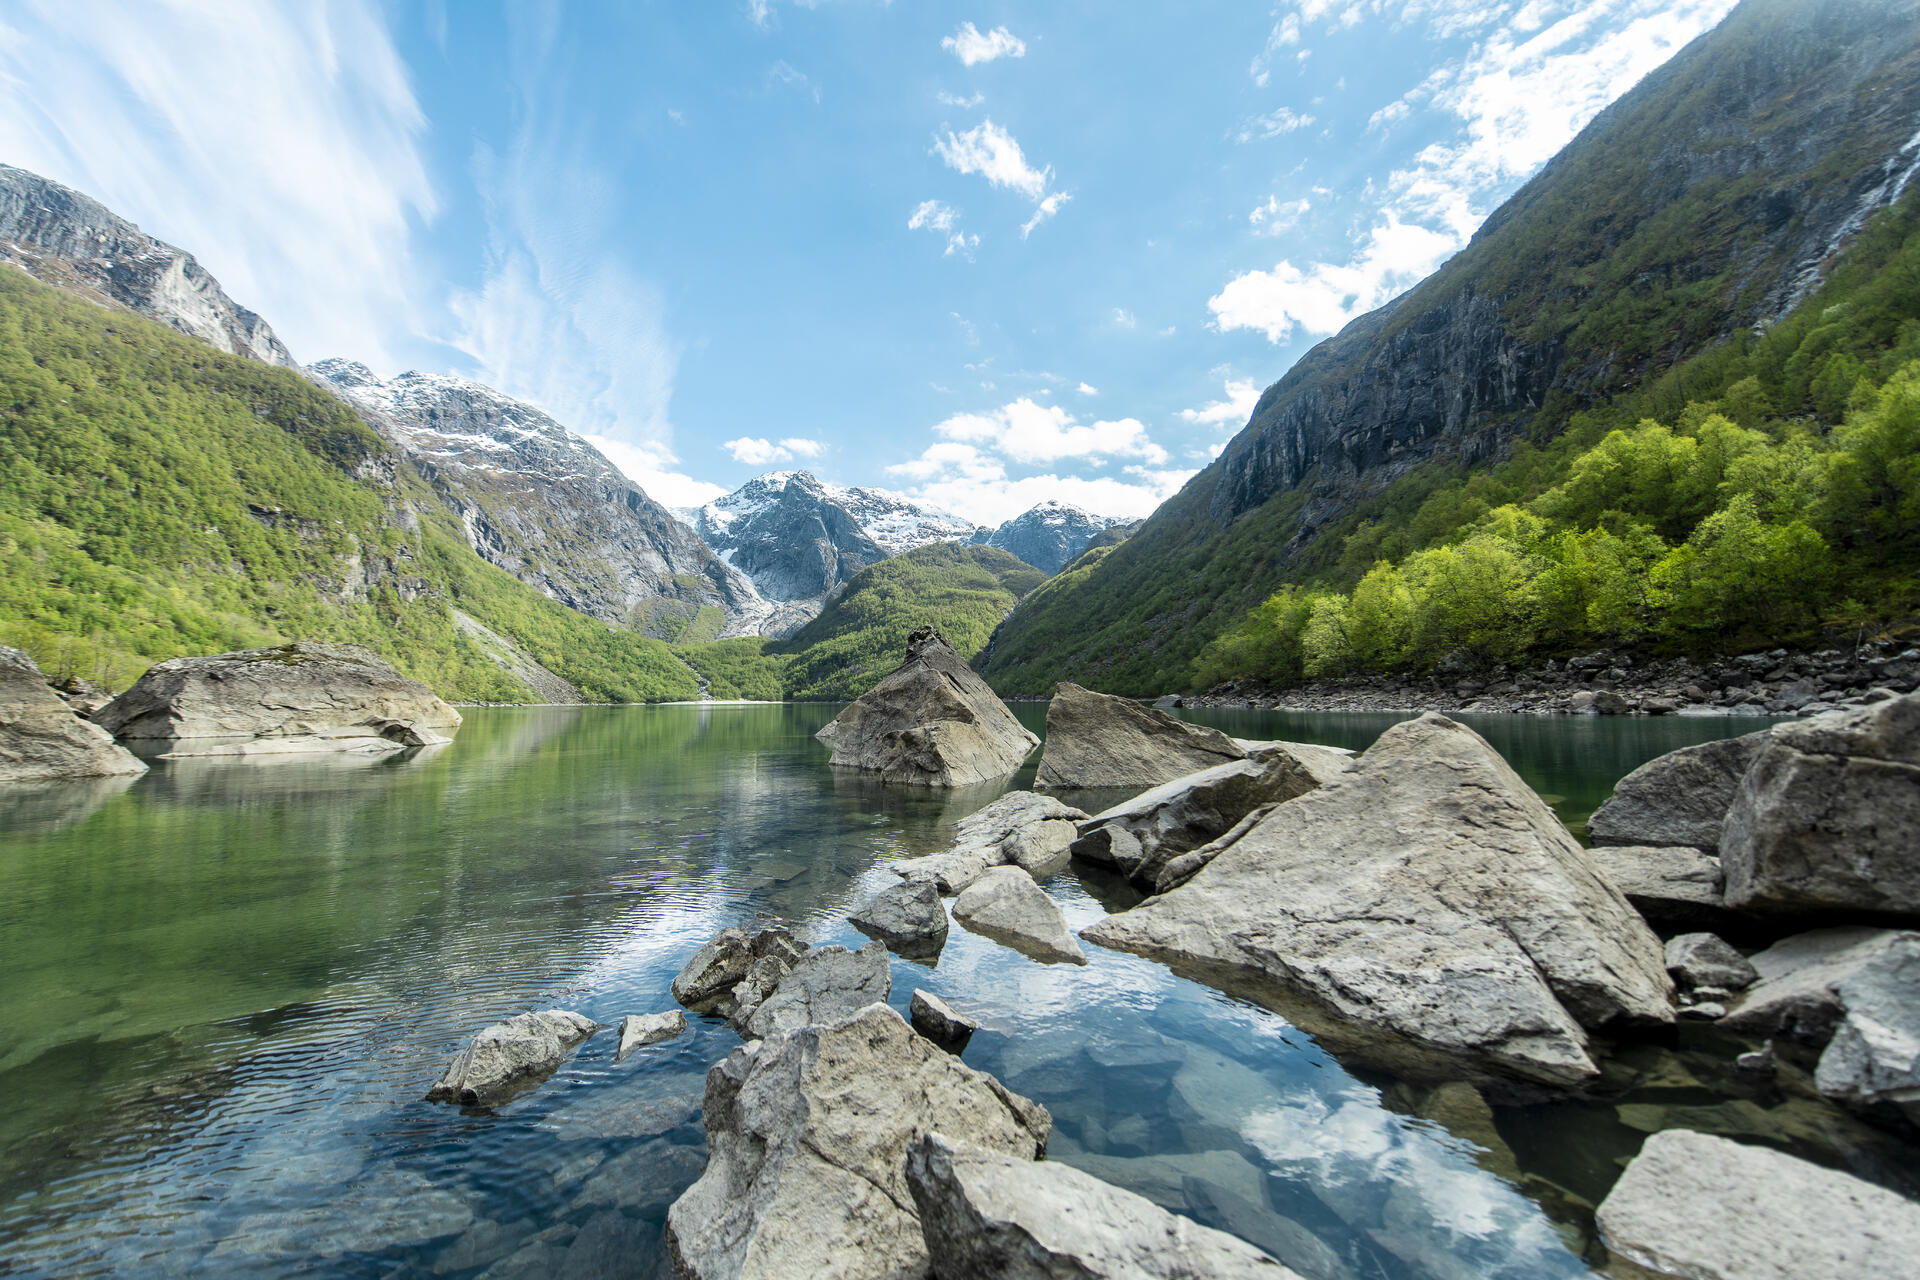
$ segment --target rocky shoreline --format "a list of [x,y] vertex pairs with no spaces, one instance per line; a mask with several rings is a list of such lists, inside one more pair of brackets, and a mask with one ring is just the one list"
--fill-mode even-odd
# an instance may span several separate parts
[[1443,712],[1617,715],[1814,715],[1920,689],[1920,648],[1877,643],[1800,653],[1777,649],[1697,663],[1686,659],[1640,661],[1624,652],[1600,651],[1523,670],[1443,671],[1427,676],[1352,676],[1275,689],[1253,681],[1236,681],[1178,700],[1178,705],[1197,708],[1276,710],[1294,712]]

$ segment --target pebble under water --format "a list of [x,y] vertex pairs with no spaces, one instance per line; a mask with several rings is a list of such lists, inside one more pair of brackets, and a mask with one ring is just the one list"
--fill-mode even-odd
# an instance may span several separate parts
[[[702,1078],[739,1040],[718,1018],[616,1064],[611,1030],[591,1038],[545,1085],[487,1114],[423,1101],[449,1056],[481,1027],[532,1007],[576,1008],[610,1028],[622,1015],[671,1009],[670,978],[721,926],[768,912],[797,922],[814,943],[866,941],[842,917],[893,880],[891,862],[946,847],[954,822],[999,794],[883,788],[833,773],[812,734],[837,707],[691,706],[472,710],[454,744],[401,759],[160,760],[146,778],[7,791],[0,805],[0,1270],[22,1275],[671,1276],[661,1234],[666,1207],[703,1169]],[[1277,1014],[1177,977],[1156,963],[1088,946],[1089,966],[1042,966],[955,925],[937,965],[893,959],[893,1005],[903,1012],[916,985],[983,1019],[964,1058],[1051,1109],[1056,1158],[1256,1243],[1312,1280],[1580,1277],[1605,1264],[1591,1212],[1648,1132],[1676,1125],[1753,1138],[1920,1195],[1920,1166],[1906,1149],[1821,1102],[1795,1070],[1762,1087],[1729,1075],[1730,1048],[1700,1028],[1616,1054],[1604,1098],[1521,1102],[1352,1074]],[[1759,727],[1755,721],[1468,718],[1577,829],[1619,776],[1662,751]],[[1193,712],[1230,733],[1363,747],[1396,716]],[[1076,930],[1138,899],[1125,885],[1071,869],[1046,882]],[[1045,707],[1019,705],[1020,718],[1039,732]]]

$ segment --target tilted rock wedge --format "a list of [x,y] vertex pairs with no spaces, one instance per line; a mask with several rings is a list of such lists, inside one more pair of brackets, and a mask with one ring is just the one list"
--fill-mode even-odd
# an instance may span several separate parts
[[1728,906],[1751,912],[1794,913],[1845,911],[1920,918],[1920,694],[1910,694],[1859,708],[1776,726],[1744,775],[1725,822],[1720,845]]
[[1047,710],[1047,734],[1035,786],[1048,789],[1149,788],[1206,768],[1246,758],[1246,748],[1218,730],[1191,724],[1127,698],[1099,693],[1069,682],[1059,683]]
[[53,689],[32,659],[20,650],[0,646],[0,784],[145,774],[149,766],[115,743],[111,735],[97,724],[81,719]]
[[1723,824],[1746,771],[1770,738],[1766,731],[1713,741],[1666,753],[1636,768],[1617,783],[1611,796],[1589,819],[1588,834],[1595,845],[1648,846],[1689,846],[1712,853],[1718,850]]
[[940,1280],[1050,1280],[1056,1276],[1092,1280],[1299,1280],[1297,1274],[1248,1243],[1166,1211],[1145,1198],[1058,1162],[1038,1162],[980,1148],[935,1132],[915,1140],[907,1154],[907,1180],[919,1211],[933,1276]]
[[372,651],[360,646],[300,642],[274,648],[169,660],[157,665],[94,717],[97,723],[122,740],[188,741],[206,739],[223,741],[190,746],[188,753],[243,754],[333,750],[392,750],[447,741],[460,725],[462,717],[424,685],[405,678]]
[[874,1004],[835,1024],[807,1027],[738,1048],[708,1073],[703,1111],[711,1156],[705,1172],[669,1209],[667,1241],[681,1275],[697,1280],[785,1280],[796,1275],[828,1280],[897,1280],[928,1275],[929,1260],[917,1209],[906,1179],[906,1150],[916,1138],[936,1130],[995,1152],[1029,1160],[1044,1150],[1051,1126],[1046,1111],[926,1041],[889,1007]]
[[1349,770],[1270,814],[1183,885],[1082,932],[1089,941],[1165,960],[1185,973],[1273,1004],[1341,1052],[1413,1075],[1513,1075],[1548,1083],[1575,1084],[1594,1075],[1587,1028],[1671,1023],[1673,994],[1660,942],[1622,897],[1595,872],[1584,851],[1547,807],[1480,736],[1444,716],[1431,713],[1390,728]]
[[884,782],[935,787],[958,787],[1014,774],[1040,740],[1027,730],[934,627],[925,627],[910,635],[906,661],[814,735],[832,749],[831,764],[875,775]]
[[1670,1130],[1652,1135],[1597,1211],[1597,1221],[1611,1250],[1645,1267],[1696,1280],[1809,1280],[1813,1277],[1845,1277],[1849,1280],[1900,1280],[1913,1274],[1914,1259],[1920,1258],[1920,1205],[1881,1187],[1774,1150],[1684,1130]]
[[592,1020],[572,1011],[547,1010],[522,1014],[483,1030],[451,1062],[439,1082],[427,1093],[428,1100],[458,1102],[465,1105],[488,1105],[505,1099],[548,1077],[560,1064],[569,1050],[599,1029]]
[[1069,928],[1059,906],[1023,869],[1009,866],[989,869],[955,899],[954,918],[972,931],[999,942],[1043,963],[1086,963],[1085,955]]

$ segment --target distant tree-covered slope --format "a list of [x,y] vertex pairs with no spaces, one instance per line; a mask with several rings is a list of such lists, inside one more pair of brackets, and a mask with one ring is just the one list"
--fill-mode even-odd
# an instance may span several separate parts
[[27,649],[47,671],[122,687],[155,661],[306,637],[366,643],[449,698],[530,701],[533,693],[484,654],[455,624],[455,610],[469,614],[595,699],[640,700],[694,696],[695,676],[659,642],[617,631],[551,601],[471,552],[453,518],[403,457],[347,407],[294,372],[226,354],[149,320],[107,310],[0,267],[0,642]]
[[1045,580],[1046,574],[1002,550],[986,546],[936,542],[862,569],[815,620],[783,642],[732,640],[676,648],[712,685],[713,697],[780,697],[826,700],[852,699],[869,689],[904,659],[908,634],[919,626],[937,625],[961,655],[972,658],[1019,599]]
[[[1192,684],[1195,659],[1214,638],[1283,585],[1350,585],[1375,559],[1454,537],[1461,522],[1410,497],[1544,448],[1592,414],[1657,384],[1707,350],[1743,351],[1747,336],[1797,308],[1873,213],[1894,198],[1920,158],[1911,143],[1920,108],[1920,26],[1911,0],[1749,0],[1620,100],[1487,221],[1470,246],[1420,286],[1313,349],[1261,397],[1249,424],[1214,463],[1096,566],[1024,601],[994,639],[983,670],[1002,693],[1042,692],[1063,676],[1120,692],[1149,693]],[[1712,382],[1719,367],[1710,361],[1693,374]]]

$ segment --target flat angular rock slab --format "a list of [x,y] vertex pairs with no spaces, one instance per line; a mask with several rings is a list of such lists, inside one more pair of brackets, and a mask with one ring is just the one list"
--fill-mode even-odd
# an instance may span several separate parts
[[686,1030],[687,1024],[684,1013],[677,1009],[650,1015],[629,1015],[623,1018],[618,1027],[618,1045],[616,1061],[624,1059],[638,1048],[676,1038]]
[[1584,850],[1480,735],[1442,715],[1431,713],[1392,727],[1346,772],[1281,805],[1183,885],[1083,931],[1090,941],[1164,960],[1192,976],[1271,1002],[1341,1052],[1418,1077],[1516,1076],[1568,1085],[1594,1076],[1586,1028],[1671,1023],[1673,994],[1658,938],[1588,861]]
[[503,1100],[546,1078],[559,1066],[568,1051],[599,1029],[592,1020],[572,1011],[546,1010],[522,1014],[481,1031],[451,1062],[442,1077],[427,1094],[428,1100],[486,1106]]
[[77,716],[70,705],[51,688],[33,660],[21,650],[0,646],[0,784],[141,775],[149,766],[115,743],[105,728]]
[[682,1275],[697,1280],[780,1280],[801,1276],[837,1280],[885,1280],[927,1275],[929,1260],[916,1205],[906,1181],[906,1150],[917,1137],[936,1130],[997,1152],[1028,1159],[1044,1151],[1051,1124],[1045,1110],[919,1037],[890,1007],[871,1006],[836,1024],[810,1026],[737,1049],[708,1074],[704,1108],[710,1156],[705,1174],[672,1205],[667,1218],[668,1243]]
[[965,1047],[971,1036],[981,1025],[978,1021],[955,1010],[938,996],[917,988],[911,995],[909,1011],[910,1022],[914,1029],[935,1044],[948,1051],[957,1053]]
[[936,787],[959,787],[1003,777],[1016,771],[1039,743],[933,627],[919,629],[909,637],[906,661],[814,735],[832,749],[831,764],[877,776],[883,782]]
[[1698,1280],[1809,1280],[1813,1277],[1844,1277],[1848,1280],[1902,1280],[1913,1275],[1915,1259],[1920,1257],[1920,1205],[1872,1184],[1777,1151],[1683,1130],[1670,1130],[1652,1135],[1598,1210],[1597,1219],[1609,1249],[1643,1266]]
[[1912,1123],[1920,1124],[1920,935],[1908,933],[1893,938],[1876,956],[1836,983],[1845,1016],[1818,1062],[1814,1082],[1823,1094],[1862,1110],[1884,1106],[1897,1109]]
[[1045,743],[1035,785],[1046,789],[1150,788],[1209,767],[1245,758],[1246,750],[1220,731],[1191,724],[1127,698],[1099,693],[1068,682],[1058,684],[1048,709]]
[[1783,913],[1846,911],[1920,918],[1920,694],[1912,694],[1776,727],[1744,776],[1726,819],[1720,844],[1728,905],[1745,911]]
[[815,1024],[838,1021],[873,1003],[885,1003],[890,994],[890,970],[885,946],[875,941],[853,952],[837,945],[813,949],[800,958],[744,1021],[744,1033],[757,1039]]
[[1651,923],[1660,928],[1725,930],[1738,927],[1734,915],[1725,908],[1722,894],[1723,874],[1718,856],[1689,846],[1595,846],[1587,851],[1591,864]]
[[462,717],[424,685],[405,678],[370,650],[359,646],[301,642],[280,647],[203,657],[176,658],[159,664],[94,717],[97,723],[122,740],[225,739],[206,750],[232,755],[298,750],[402,749],[407,746],[446,741],[459,727]]
[[1040,877],[1056,869],[1062,844],[1070,845],[1078,824],[1087,820],[1088,814],[1051,797],[1028,791],[1014,791],[1004,795],[957,822],[953,845],[945,852],[895,863],[894,871],[910,881],[931,880],[943,895],[958,894],[991,867],[1021,865]]
[[1192,1280],[1196,1278],[1298,1280],[1297,1274],[1250,1244],[1167,1211],[1148,1200],[1067,1165],[1023,1159],[931,1133],[915,1141],[907,1152],[906,1174],[920,1217],[933,1275],[940,1280],[977,1280],[982,1277],[1072,1277],[1076,1280]]
[[1769,740],[1769,730],[1734,738],[1718,740],[1676,750],[1643,764],[1617,783],[1611,797],[1589,818],[1588,835],[1595,845],[1689,846],[1711,853],[1718,851],[1722,827],[1745,772]]
[[1756,1040],[1780,1037],[1817,1048],[1827,1045],[1847,1012],[1840,993],[1844,984],[1897,944],[1920,943],[1920,933],[1864,927],[1844,927],[1810,931],[1783,940],[1749,958],[1760,978],[1731,1005],[1720,1026]]
[[947,915],[936,883],[931,880],[913,880],[888,888],[847,918],[858,929],[904,957],[919,958],[938,955],[945,943],[949,929]]
[[[1253,811],[1301,796],[1349,767],[1349,760],[1338,755],[1304,757],[1277,743],[1266,745],[1258,755],[1208,768],[1160,785],[1083,823],[1070,849],[1074,857],[1118,870],[1143,888],[1154,890],[1174,858],[1205,848],[1229,834]],[[1198,868],[1182,864],[1186,876]]]
[[1016,867],[996,867],[979,876],[954,902],[954,918],[971,930],[1046,963],[1087,963],[1084,952],[1075,939],[1058,905],[1026,872]]

